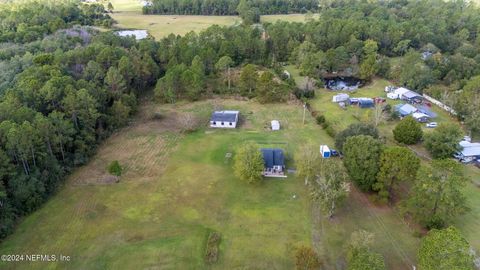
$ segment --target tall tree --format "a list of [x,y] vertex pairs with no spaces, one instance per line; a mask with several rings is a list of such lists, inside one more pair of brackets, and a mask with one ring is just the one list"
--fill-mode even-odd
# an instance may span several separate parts
[[428,151],[429,151],[433,158],[450,158],[457,152],[462,149],[459,143],[463,137],[463,133],[458,125],[451,123],[441,123],[435,130],[425,135],[424,145]]
[[379,138],[379,133],[376,127],[372,125],[363,123],[356,123],[349,125],[346,129],[342,131],[335,136],[335,146],[338,150],[342,152],[343,150],[343,146],[348,137],[350,137],[360,135],[368,135],[376,139]]
[[321,168],[317,173],[315,181],[311,181],[310,187],[312,198],[318,202],[324,212],[326,212],[328,217],[332,218],[338,205],[347,197],[350,189],[347,180],[347,174],[341,161],[334,159],[323,159],[321,163]]
[[352,233],[351,238],[349,244],[347,248],[347,270],[386,270],[384,259],[382,255],[371,250],[371,246],[374,241],[374,235],[368,232],[363,230],[359,230]]
[[228,88],[230,91],[231,85],[231,72],[230,70],[232,65],[234,64],[232,59],[228,56],[222,56],[215,65],[215,68],[224,72],[226,75],[228,83]]
[[257,86],[258,76],[255,65],[250,64],[248,64],[242,68],[240,76],[239,86],[242,93],[244,95],[251,97],[253,97],[254,93],[255,90]]
[[375,182],[376,176],[379,170],[380,155],[382,150],[382,144],[377,140],[370,136],[362,135],[357,135],[359,136],[348,137],[343,147],[344,157],[344,163],[350,177],[362,191],[367,191],[372,190],[373,185]]
[[297,174],[300,179],[304,179],[305,186],[308,185],[314,178],[317,173],[318,168],[320,167],[319,160],[319,153],[316,147],[311,145],[303,145],[300,149],[298,153],[295,157],[297,170]]
[[384,202],[392,200],[392,196],[395,190],[401,182],[408,181],[413,181],[420,166],[420,160],[413,152],[406,148],[394,146],[385,148],[382,153],[380,159],[380,168],[377,177],[377,181],[372,188],[377,191],[380,198]]
[[405,204],[405,212],[410,214],[424,226],[428,228],[439,228],[448,224],[453,218],[467,210],[466,199],[461,190],[465,185],[467,181],[462,165],[450,159],[443,160],[433,160],[431,166],[427,167],[422,167],[418,172],[417,179]]
[[237,148],[234,158],[234,165],[233,167],[235,175],[244,181],[248,183],[259,183],[262,179],[262,174],[264,167],[264,163],[262,155],[260,149],[255,143],[249,142]]
[[409,145],[414,144],[420,141],[423,136],[423,132],[419,123],[411,116],[407,116],[398,123],[393,130],[394,139],[398,142],[403,143]]
[[452,269],[461,270],[471,270],[475,269],[474,262],[474,258],[470,250],[470,246],[467,241],[455,227],[448,227],[448,228],[441,230],[434,229],[429,232],[427,236],[423,238],[418,253],[419,270],[448,270]]

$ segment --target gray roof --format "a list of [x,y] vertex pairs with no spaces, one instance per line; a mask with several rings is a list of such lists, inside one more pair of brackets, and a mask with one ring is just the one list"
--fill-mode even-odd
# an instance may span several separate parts
[[404,96],[404,97],[409,99],[417,97],[421,97],[421,95],[417,93],[412,91],[409,91],[401,95]]
[[395,109],[403,116],[405,116],[417,111],[417,108],[409,104],[399,104],[395,106]]
[[238,111],[215,111],[212,113],[211,120],[209,121],[228,122],[235,122],[239,113]]
[[463,148],[461,152],[461,154],[465,157],[470,157],[480,156],[480,143],[471,143],[462,141],[460,144]]
[[266,168],[273,168],[273,166],[284,166],[284,159],[283,150],[281,149],[266,148],[262,148],[261,151],[263,156],[264,162]]

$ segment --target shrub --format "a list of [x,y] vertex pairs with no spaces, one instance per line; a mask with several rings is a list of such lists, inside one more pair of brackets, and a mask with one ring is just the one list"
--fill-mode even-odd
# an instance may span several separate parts
[[110,174],[115,176],[120,177],[122,173],[123,169],[120,164],[118,160],[114,160],[108,165],[107,170]]
[[348,137],[360,135],[368,135],[376,139],[379,138],[379,134],[377,128],[370,124],[360,123],[356,123],[350,125],[344,130],[339,133],[335,136],[335,146],[339,151],[343,151],[343,146]]
[[323,115],[318,115],[317,114],[316,119],[317,124],[321,125],[322,124],[326,121],[325,116]]
[[401,122],[397,124],[393,131],[394,139],[398,142],[403,143],[409,145],[414,144],[420,141],[423,136],[423,132],[419,123],[411,116],[406,116]]
[[297,249],[295,256],[296,260],[296,269],[307,270],[311,270],[318,269],[322,265],[321,264],[320,260],[315,252],[311,247],[302,246]]
[[205,256],[205,262],[209,264],[215,263],[218,259],[219,250],[219,246],[221,239],[221,237],[220,233],[216,232],[210,232],[207,241]]

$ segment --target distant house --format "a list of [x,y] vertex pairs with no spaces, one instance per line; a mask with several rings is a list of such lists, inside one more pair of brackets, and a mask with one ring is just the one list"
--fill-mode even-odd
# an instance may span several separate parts
[[212,114],[210,121],[210,127],[215,128],[236,128],[239,118],[239,111],[214,111]]
[[358,104],[360,108],[370,108],[375,106],[374,100],[371,98],[358,98]]
[[271,123],[271,128],[273,131],[280,130],[280,124],[278,120],[272,120]]
[[417,108],[409,104],[399,104],[395,106],[395,110],[400,114],[400,116],[404,117],[411,114],[416,112],[418,111]]
[[344,102],[349,100],[349,95],[344,93],[340,93],[342,94],[335,95],[333,96],[332,101],[332,102],[336,102],[336,103],[340,102]]
[[409,91],[405,93],[401,96],[401,99],[408,101],[410,103],[420,103],[422,101],[423,97],[419,94],[413,91]]
[[410,103],[418,103],[422,101],[423,97],[419,94],[415,92],[403,87],[400,87],[387,94],[387,98],[388,97],[392,99],[402,99],[409,102]]
[[426,114],[419,112],[414,112],[416,113],[412,113],[412,117],[418,122],[423,123],[429,122],[430,121],[430,117]]
[[282,149],[274,148],[262,148],[261,151],[263,156],[264,162],[264,167],[263,176],[268,177],[286,177],[285,172],[285,167],[284,154]]
[[470,162],[476,160],[480,160],[480,143],[473,143],[466,141],[462,141],[458,144],[463,148],[456,156],[458,159],[464,162]]

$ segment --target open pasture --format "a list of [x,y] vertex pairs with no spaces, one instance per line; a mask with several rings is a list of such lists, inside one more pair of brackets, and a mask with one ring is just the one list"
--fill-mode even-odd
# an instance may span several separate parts
[[[363,194],[353,191],[344,206],[332,220],[326,219],[310,199],[304,183],[291,174],[284,180],[267,180],[256,186],[245,184],[232,174],[232,162],[226,153],[234,153],[235,148],[246,141],[256,141],[260,146],[284,148],[287,159],[287,168],[295,168],[293,156],[302,144],[311,144],[315,147],[322,143],[332,145],[333,141],[307,113],[305,125],[302,124],[303,110],[300,104],[276,104],[262,105],[252,101],[211,100],[177,105],[144,104],[133,123],[115,134],[99,147],[98,153],[87,165],[76,170],[59,192],[40,209],[23,220],[15,232],[0,245],[1,254],[30,253],[63,254],[72,256],[72,261],[48,264],[52,268],[87,269],[126,269],[137,268],[192,269],[209,268],[213,269],[258,268],[292,269],[294,262],[294,250],[297,245],[310,245],[315,247],[327,269],[336,269],[344,264],[344,248],[353,230],[365,229],[375,233],[377,240],[375,249],[383,254],[390,269],[402,269],[414,262],[418,239],[412,236],[413,230],[392,210],[372,205]],[[235,130],[208,129],[206,120],[213,108],[241,110],[241,127]],[[212,230],[221,234],[219,260],[211,266],[204,263],[206,239]],[[117,158],[126,169],[119,183],[106,183],[100,180],[105,176],[105,165]],[[193,114],[205,122],[198,131],[187,134],[183,133],[178,121],[186,113]],[[268,128],[271,119],[279,120],[283,128],[273,133]],[[26,264],[10,264],[2,263],[0,269],[22,269]],[[30,269],[45,269],[45,263],[32,263]]]

